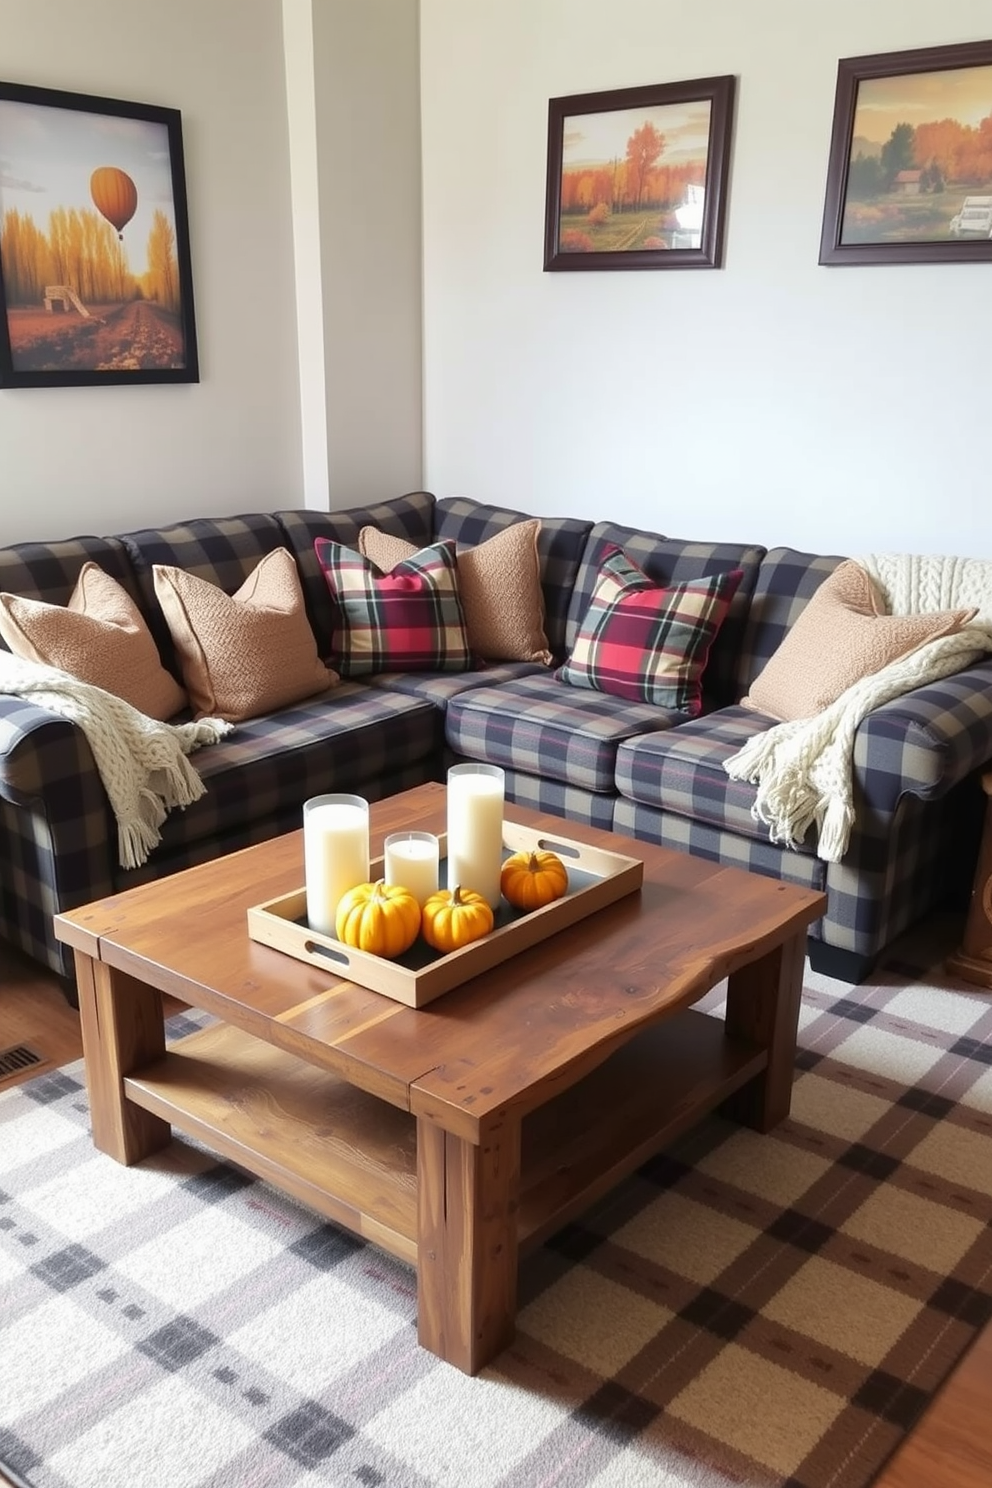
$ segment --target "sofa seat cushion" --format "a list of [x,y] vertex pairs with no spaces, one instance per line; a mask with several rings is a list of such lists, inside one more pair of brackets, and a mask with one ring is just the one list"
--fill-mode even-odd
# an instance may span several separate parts
[[555,780],[589,791],[614,794],[617,751],[620,744],[630,737],[675,724],[682,716],[647,704],[632,703],[604,694],[572,688],[544,673],[520,678],[497,687],[480,687],[456,694],[449,702],[446,717],[446,739],[454,753],[466,759],[495,764],[514,771]]
[[454,696],[474,688],[499,685],[525,676],[546,674],[546,668],[541,663],[510,662],[456,674],[383,672],[362,680],[373,686],[398,691],[430,702],[443,711]]
[[302,802],[310,796],[336,790],[379,796],[378,781],[423,760],[423,779],[432,778],[429,763],[435,759],[441,742],[439,715],[431,704],[350,682],[309,701],[240,723],[228,737],[195,753],[195,765],[207,789],[205,795],[182,811],[170,811],[162,827],[162,842],[149,857],[149,865],[170,857],[173,868],[193,859],[191,846],[207,838],[222,842],[236,837],[246,813],[259,821],[279,821],[298,811],[297,825],[302,826]]
[[[681,722],[677,728],[644,733],[624,741],[617,751],[616,780],[620,795],[636,803],[757,840],[768,841],[769,827],[751,816],[751,809],[757,790],[747,782],[733,780],[724,772],[723,763],[752,737],[772,726],[772,719],[739,706],[730,706],[700,718]],[[816,834],[809,832],[800,851],[815,854]]]

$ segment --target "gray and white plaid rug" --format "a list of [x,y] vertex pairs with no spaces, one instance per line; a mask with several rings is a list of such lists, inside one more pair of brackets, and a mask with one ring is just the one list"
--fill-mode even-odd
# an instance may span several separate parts
[[128,1169],[92,1149],[81,1064],[35,1079],[0,1096],[0,1458],[36,1488],[438,1488],[866,1488],[992,1313],[992,998],[914,962],[912,946],[857,991],[807,972],[801,1024],[801,1051],[791,1120],[766,1137],[713,1118],[523,1262],[517,1342],[474,1380],[417,1347],[413,1271],[187,1143]]

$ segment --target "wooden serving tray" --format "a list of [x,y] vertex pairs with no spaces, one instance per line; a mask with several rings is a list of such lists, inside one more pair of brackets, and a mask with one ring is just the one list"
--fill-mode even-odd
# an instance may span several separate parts
[[[511,821],[504,821],[503,845],[506,856],[522,850],[551,850],[561,857],[570,875],[567,894],[536,911],[516,911],[504,899],[495,913],[495,927],[490,934],[450,953],[439,953],[420,939],[402,956],[392,961],[345,945],[335,937],[311,929],[307,923],[305,887],[247,910],[248,937],[417,1009],[438,997],[579,920],[640,889],[643,879],[643,861],[562,837],[552,837]],[[446,835],[440,834],[441,884],[445,887]],[[371,881],[383,876],[383,857],[370,863]]]

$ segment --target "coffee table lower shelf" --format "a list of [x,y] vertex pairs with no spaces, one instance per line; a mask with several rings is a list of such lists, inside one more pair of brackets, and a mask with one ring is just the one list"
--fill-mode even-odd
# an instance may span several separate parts
[[[124,1097],[330,1219],[416,1266],[418,1221],[417,1120],[413,1115],[229,1025],[215,1024],[171,1045],[165,1057],[124,1078]],[[585,1077],[523,1118],[517,1242],[522,1250],[536,1245],[584,1210],[647,1159],[767,1068],[767,1051],[728,1036],[721,1020],[689,1009],[636,1036]]]

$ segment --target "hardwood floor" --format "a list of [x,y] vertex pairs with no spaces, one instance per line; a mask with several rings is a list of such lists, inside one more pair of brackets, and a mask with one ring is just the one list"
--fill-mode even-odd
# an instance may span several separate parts
[[[989,1488],[992,1483],[992,1433],[988,1428],[989,1407],[992,1402],[992,1327],[990,1323],[911,1436],[876,1481],[872,1488]],[[68,1005],[55,979],[0,940],[0,1051],[25,1043],[42,1056],[43,1063],[31,1066],[0,1083],[1,1090],[82,1056],[78,1013]],[[0,1488],[7,1482],[0,1470]]]

